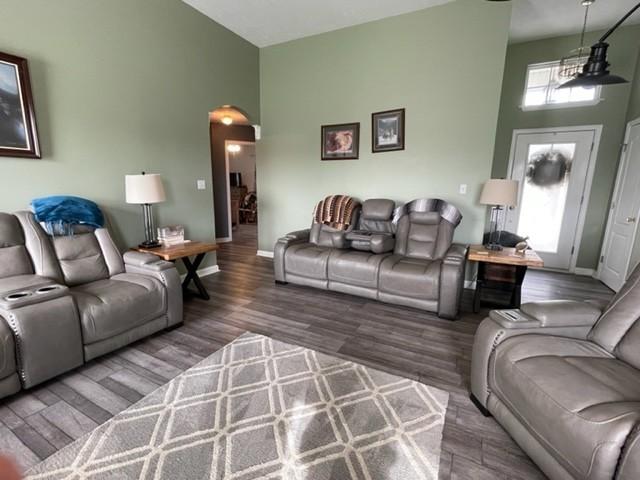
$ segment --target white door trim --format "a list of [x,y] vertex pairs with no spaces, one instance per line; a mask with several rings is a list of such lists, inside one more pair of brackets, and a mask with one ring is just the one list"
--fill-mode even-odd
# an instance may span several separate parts
[[255,145],[255,142],[247,141],[241,141],[226,139],[225,142],[225,172],[227,192],[227,206],[228,228],[228,236],[216,240],[222,243],[231,242],[233,238],[232,227],[231,208],[230,189],[229,162],[229,155],[228,146],[229,144],[246,145]]
[[578,222],[574,244],[574,254],[572,255],[569,270],[570,273],[575,273],[577,260],[579,254],[587,211],[599,148],[603,126],[601,125],[582,125],[582,126],[518,129],[513,131],[507,176],[507,178],[511,178],[515,157],[515,149],[518,135],[527,134],[563,133],[567,132],[594,131],[594,140],[589,159],[589,163],[583,191],[583,198],[578,217]]
[[[599,260],[603,257],[611,233],[612,223],[614,219],[613,210],[610,203],[608,211],[608,215],[604,237],[600,253],[596,274],[596,278],[600,278],[603,263]],[[610,202],[617,198],[622,182],[621,174],[627,154],[628,148],[626,151],[621,149],[620,157],[614,190],[611,197]],[[640,125],[640,117],[629,122],[626,128],[623,144],[628,144],[631,131],[633,127]],[[631,256],[639,228],[637,221],[633,230],[632,241],[632,250],[630,250],[625,269],[625,279],[628,273]]]

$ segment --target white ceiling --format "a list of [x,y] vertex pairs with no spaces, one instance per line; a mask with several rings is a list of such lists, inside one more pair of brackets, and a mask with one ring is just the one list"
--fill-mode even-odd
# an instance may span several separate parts
[[453,0],[182,0],[258,47],[263,47],[380,19],[411,12],[446,3]]
[[[182,0],[222,25],[259,47],[263,47],[380,19],[444,4],[454,0]],[[580,0],[513,0],[513,13],[511,23],[510,41],[513,43],[581,32],[584,13]],[[598,0],[590,9],[588,31],[607,28],[612,25],[636,4],[638,0]],[[624,24],[640,23],[640,10]]]
[[[576,33],[580,33],[583,24],[585,11],[580,0],[513,0],[513,11],[511,23],[510,42],[519,42]],[[591,31],[609,28],[614,24],[638,2],[638,0],[598,0],[590,7],[588,25],[588,30]],[[640,23],[640,10],[626,21],[625,25]]]

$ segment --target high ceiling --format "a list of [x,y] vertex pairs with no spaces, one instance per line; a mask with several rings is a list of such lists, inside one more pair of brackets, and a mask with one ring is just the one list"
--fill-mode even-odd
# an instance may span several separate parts
[[257,46],[262,47],[284,42],[388,17],[419,10],[446,3],[453,0],[182,0],[201,12]]
[[[551,37],[580,32],[583,24],[585,8],[581,6],[580,0],[513,0],[513,11],[511,25],[510,39],[512,43]],[[588,26],[589,31],[604,29],[608,28],[614,24],[628,11],[637,4],[639,0],[597,0],[590,8]],[[624,23],[625,25],[636,24],[640,23],[640,10]]]
[[[196,9],[257,46],[262,47],[284,42],[388,17],[419,10],[447,3],[454,0],[182,0]],[[511,43],[576,33],[582,29],[584,10],[579,0],[513,0],[513,11],[510,36]],[[636,4],[638,0],[597,0],[590,10],[589,31],[606,28],[612,25]],[[626,24],[640,23],[640,12],[637,12]]]

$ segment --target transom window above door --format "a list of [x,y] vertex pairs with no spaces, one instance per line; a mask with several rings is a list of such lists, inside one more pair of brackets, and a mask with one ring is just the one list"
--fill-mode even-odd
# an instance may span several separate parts
[[522,110],[532,110],[548,108],[559,108],[594,105],[600,102],[601,87],[577,87],[565,89],[556,88],[571,78],[563,78],[560,74],[560,61],[528,65],[526,82],[522,106]]

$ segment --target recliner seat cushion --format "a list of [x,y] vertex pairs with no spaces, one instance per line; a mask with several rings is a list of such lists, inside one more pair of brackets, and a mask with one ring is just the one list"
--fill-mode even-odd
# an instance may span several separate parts
[[80,316],[84,343],[89,344],[112,337],[145,323],[166,313],[167,307],[166,292],[161,282],[153,277],[126,273],[117,275],[109,279],[100,280],[71,288],[71,292],[76,301]]
[[380,265],[387,255],[378,255],[368,252],[348,250],[334,250],[329,257],[328,270],[328,277],[330,281],[338,282],[346,284],[375,289],[378,285],[378,277]]
[[52,237],[52,241],[57,258],[64,277],[65,283],[69,286],[80,285],[100,280],[109,278],[109,271],[106,264],[98,241],[93,233],[86,233],[77,235]]
[[380,266],[379,281],[379,291],[391,294],[427,300],[437,300],[439,296],[441,261],[405,257],[398,255],[393,255],[384,259]]
[[596,344],[587,341],[541,335],[522,335],[507,340],[498,346],[491,359],[489,369],[489,388],[522,422],[532,435],[545,446],[547,450],[577,478],[613,478],[617,462],[626,438],[640,418],[640,372],[615,358]]
[[308,278],[323,280],[327,280],[327,271],[329,256],[332,250],[328,247],[319,246],[309,243],[293,244],[285,251],[285,272]]

